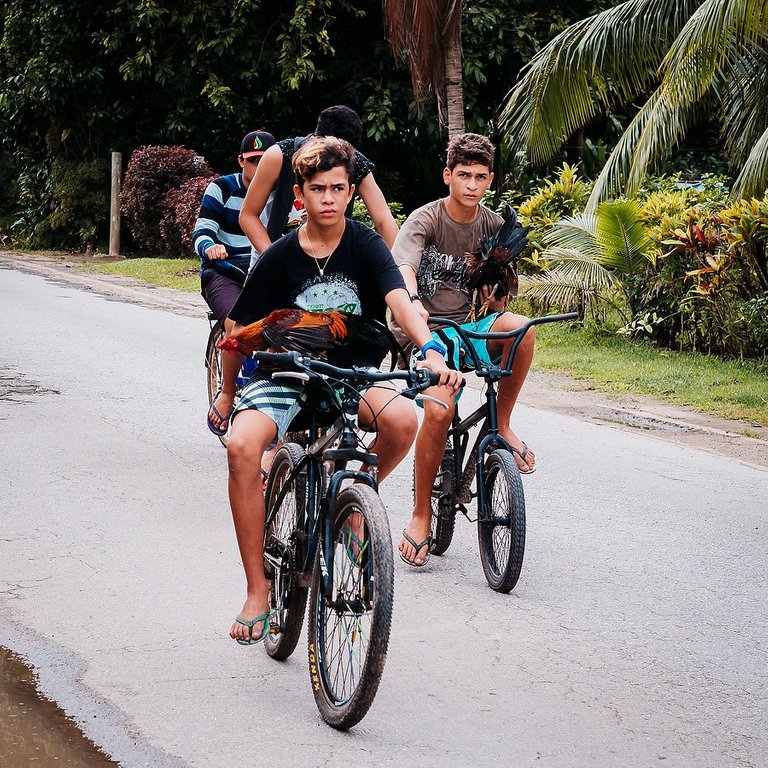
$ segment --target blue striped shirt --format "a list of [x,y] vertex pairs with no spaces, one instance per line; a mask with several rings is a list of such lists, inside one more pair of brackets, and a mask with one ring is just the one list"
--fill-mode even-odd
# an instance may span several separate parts
[[[224,246],[228,255],[227,260],[215,260],[217,265],[224,266],[226,262],[247,272],[251,259],[252,245],[239,225],[239,216],[247,190],[243,182],[242,173],[235,173],[216,178],[209,183],[202,198],[201,206],[192,236],[193,245],[202,262],[203,270],[212,263],[205,255],[206,250],[216,243]],[[268,220],[269,204],[260,217],[264,223]]]

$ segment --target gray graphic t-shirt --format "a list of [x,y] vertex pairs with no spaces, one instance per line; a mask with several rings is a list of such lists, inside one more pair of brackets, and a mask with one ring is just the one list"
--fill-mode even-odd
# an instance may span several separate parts
[[[478,213],[473,223],[463,224],[453,221],[446,212],[444,198],[427,204],[414,211],[403,224],[392,249],[393,256],[398,266],[408,264],[413,268],[417,276],[419,295],[424,306],[431,315],[440,315],[458,322],[464,321],[470,309],[470,297],[463,287],[464,267],[464,253],[478,250],[482,240],[497,231],[503,222],[502,217],[483,205],[479,206]],[[399,340],[404,338],[401,330],[393,325],[392,329]]]

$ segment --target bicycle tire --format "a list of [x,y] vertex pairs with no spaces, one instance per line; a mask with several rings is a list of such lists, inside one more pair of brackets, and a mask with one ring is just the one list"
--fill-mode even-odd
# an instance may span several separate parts
[[[214,400],[221,388],[222,378],[221,350],[217,348],[216,344],[224,337],[224,330],[220,323],[216,323],[211,330],[207,343],[205,363],[207,372],[207,387],[209,407],[214,401]],[[227,447],[228,436],[226,433],[218,437],[223,446]]]
[[522,567],[525,547],[525,505],[523,487],[519,470],[513,456],[507,449],[498,449],[491,452],[485,460],[485,472],[482,492],[486,500],[486,507],[491,518],[487,520],[478,519],[478,538],[481,561],[486,580],[491,588],[498,592],[507,593],[513,589],[518,581]]
[[275,573],[270,563],[265,559],[265,568],[271,580],[269,610],[278,610],[277,595],[280,591],[283,596],[282,616],[278,619],[283,631],[268,634],[263,643],[268,655],[277,660],[285,660],[294,652],[299,639],[303,625],[309,588],[298,585],[297,570],[301,553],[296,551],[297,541],[295,534],[305,513],[303,509],[306,496],[305,479],[303,472],[291,481],[295,487],[288,490],[279,507],[274,507],[274,500],[304,453],[300,446],[288,443],[282,446],[276,454],[271,468],[266,492],[265,551],[279,557],[282,565]]
[[[356,484],[339,493],[333,531],[334,548],[331,598],[322,595],[320,551],[315,565],[311,599],[309,633],[309,666],[314,697],[321,716],[332,727],[344,730],[357,724],[369,710],[379,686],[386,658],[391,626],[394,580],[392,541],[385,508],[377,493],[367,486]],[[350,534],[356,531],[359,540],[353,541]]]
[[447,551],[452,541],[455,527],[456,515],[455,494],[456,482],[454,461],[452,456],[447,453],[448,447],[439,467],[431,495],[432,513],[431,529],[432,543],[430,550],[431,554],[442,555]]

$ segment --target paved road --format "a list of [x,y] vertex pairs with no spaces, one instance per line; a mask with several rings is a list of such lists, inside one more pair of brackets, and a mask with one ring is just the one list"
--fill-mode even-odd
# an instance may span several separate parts
[[[93,738],[125,766],[219,766],[273,760],[285,766],[315,766],[347,762],[363,766],[647,766],[764,766],[768,760],[766,504],[767,471],[631,433],[521,406],[515,423],[540,456],[540,470],[524,480],[530,521],[524,574],[512,595],[499,596],[484,585],[472,526],[461,519],[449,554],[417,572],[397,561],[394,627],[383,684],[368,717],[350,733],[336,733],[318,720],[302,651],[282,665],[231,642],[225,633],[242,600],[242,580],[226,498],[224,451],[206,430],[202,359],[207,322],[112,301],[34,276],[0,269],[0,642],[25,656],[39,669],[41,688],[64,706]],[[394,532],[408,519],[409,464],[383,487]]]

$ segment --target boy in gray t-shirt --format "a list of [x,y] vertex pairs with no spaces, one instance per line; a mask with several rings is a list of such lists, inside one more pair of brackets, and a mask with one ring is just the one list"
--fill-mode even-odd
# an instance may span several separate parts
[[[449,141],[443,177],[449,191],[448,197],[431,202],[414,211],[402,226],[392,250],[412,300],[424,315],[442,316],[463,324],[471,308],[470,297],[463,284],[465,252],[477,251],[482,240],[497,231],[503,222],[503,218],[480,203],[491,183],[494,148],[487,137],[465,132]],[[447,410],[426,400],[424,419],[416,440],[415,499],[412,519],[404,530],[399,547],[401,558],[413,566],[423,566],[429,557],[431,513],[431,491],[444,451],[445,441],[455,407],[455,400],[443,390],[428,391],[447,405]],[[534,452],[509,428],[511,413],[532,361],[535,336],[532,330],[525,335],[516,352],[514,372],[501,380],[499,387],[498,412],[500,434],[510,445],[521,473],[528,474],[536,469]],[[527,321],[526,317],[504,312],[507,300],[505,295],[491,300],[490,313],[479,321],[466,324],[471,330],[501,332],[517,329]],[[475,346],[482,359],[497,361],[505,355],[514,340],[490,341],[486,343],[477,342]],[[392,329],[401,343],[406,341],[403,332],[393,322]],[[453,367],[458,367],[459,359],[453,357],[447,361]]]

